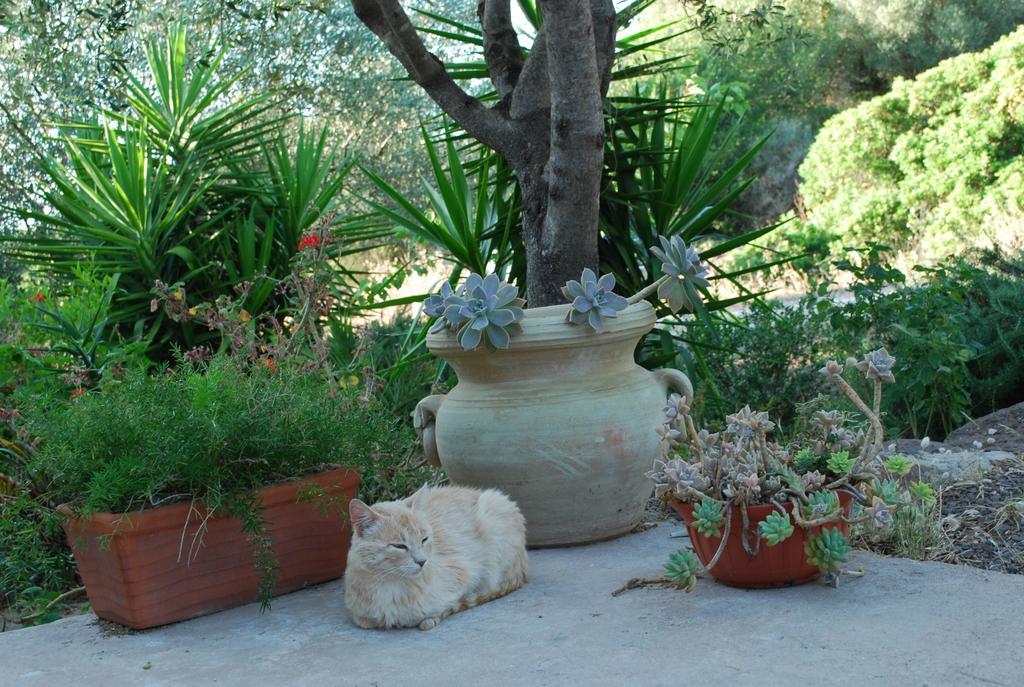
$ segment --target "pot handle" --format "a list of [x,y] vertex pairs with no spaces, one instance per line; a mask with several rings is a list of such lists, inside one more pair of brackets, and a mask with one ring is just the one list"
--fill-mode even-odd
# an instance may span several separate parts
[[662,368],[651,371],[662,385],[666,396],[670,389],[680,394],[685,400],[688,405],[692,405],[693,399],[693,389],[690,379],[682,372],[673,368]]
[[417,405],[413,415],[413,424],[418,436],[422,443],[425,458],[428,463],[440,469],[441,463],[437,450],[435,430],[436,415],[445,397],[442,393],[423,398]]

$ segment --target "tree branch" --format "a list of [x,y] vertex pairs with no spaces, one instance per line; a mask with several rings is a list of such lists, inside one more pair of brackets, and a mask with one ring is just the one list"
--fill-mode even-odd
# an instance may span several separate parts
[[409,75],[445,113],[449,115],[473,137],[506,157],[514,151],[515,139],[510,123],[498,112],[489,109],[456,84],[437,57],[428,51],[398,0],[352,0],[352,6],[358,18],[385,43],[388,49],[401,63]]
[[504,99],[512,92],[516,85],[523,67],[522,51],[515,31],[512,25],[510,7],[511,0],[478,0],[478,16],[483,32],[483,46],[484,56],[492,82],[500,98]]
[[[546,123],[550,105],[549,81],[547,61],[547,28],[542,27],[535,39],[512,96],[510,115],[513,121],[529,121],[538,115],[542,114]],[[547,138],[546,130],[542,137]]]
[[600,77],[600,91],[602,99],[607,95],[615,53],[615,40],[617,27],[615,7],[612,0],[591,0],[591,9],[593,20],[595,47],[595,51],[598,73]]

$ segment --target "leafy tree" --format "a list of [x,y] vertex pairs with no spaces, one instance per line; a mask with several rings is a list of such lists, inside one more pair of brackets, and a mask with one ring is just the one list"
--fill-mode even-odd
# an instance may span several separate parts
[[903,247],[918,247],[919,256],[936,260],[984,237],[990,239],[1019,230],[1024,204],[1024,162],[1019,154],[1024,146],[1024,112],[1020,104],[1020,85],[1024,80],[1024,30],[1017,30],[985,51],[953,57],[912,80],[897,80],[891,92],[843,112],[826,122],[799,171],[804,180],[801,186],[811,225],[832,233],[846,243],[876,240]]

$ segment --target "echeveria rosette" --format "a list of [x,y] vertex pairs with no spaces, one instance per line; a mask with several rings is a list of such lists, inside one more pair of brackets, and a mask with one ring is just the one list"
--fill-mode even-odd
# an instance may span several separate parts
[[707,288],[710,284],[706,277],[708,270],[701,260],[699,254],[692,246],[688,246],[679,235],[669,238],[658,236],[661,248],[653,247],[649,250],[662,262],[662,271],[667,278],[660,282],[657,291],[658,296],[662,301],[667,301],[671,310],[677,312],[684,307],[689,311],[694,310],[694,304],[700,300],[695,287]]
[[867,379],[894,382],[895,380],[892,370],[896,360],[888,352],[884,347],[865,354],[863,360],[853,362],[853,365],[863,373]]
[[489,350],[504,349],[510,345],[510,335],[506,328],[522,320],[524,300],[518,297],[518,288],[503,282],[493,273],[483,277],[474,273],[467,278],[460,294],[454,294],[447,299],[444,314],[446,321],[459,321],[458,339],[464,350],[473,350],[483,342]]
[[449,283],[445,282],[438,293],[429,295],[423,302],[423,311],[428,317],[437,318],[428,333],[437,333],[447,328],[456,329],[461,322],[458,316],[458,308],[451,313],[455,319],[449,320],[447,311],[450,299],[461,294],[463,290],[455,291]]
[[604,318],[616,318],[619,311],[625,310],[629,303],[626,298],[613,292],[616,282],[613,274],[605,274],[599,278],[590,268],[584,268],[580,281],[569,280],[561,291],[572,302],[566,318],[568,322],[578,325],[587,324],[598,334],[604,331]]

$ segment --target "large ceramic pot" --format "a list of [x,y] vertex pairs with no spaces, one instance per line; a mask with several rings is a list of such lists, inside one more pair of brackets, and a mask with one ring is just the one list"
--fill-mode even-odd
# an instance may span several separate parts
[[628,532],[639,523],[653,486],[645,474],[659,454],[657,428],[663,423],[665,401],[670,388],[692,399],[692,388],[686,376],[676,370],[647,371],[634,362],[634,351],[640,339],[651,330],[656,320],[653,307],[645,301],[629,306],[617,318],[607,320],[603,334],[565,322],[568,305],[528,309],[507,351],[463,350],[450,331],[427,336],[427,348],[453,366],[459,382],[449,393],[422,399],[414,417],[427,457],[443,467],[454,484],[499,488],[517,502],[525,517],[530,546],[564,545],[599,540]]

